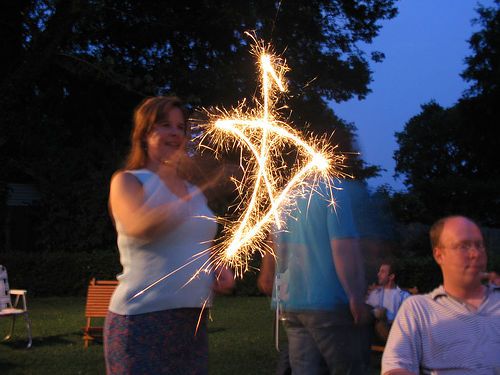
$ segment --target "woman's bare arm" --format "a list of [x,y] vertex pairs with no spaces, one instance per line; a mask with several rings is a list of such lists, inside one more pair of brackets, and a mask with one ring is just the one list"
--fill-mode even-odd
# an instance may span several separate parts
[[112,177],[110,188],[109,204],[112,215],[122,226],[125,233],[130,236],[147,239],[153,237],[160,232],[172,230],[182,219],[173,214],[175,207],[179,202],[168,203],[154,208],[146,206],[145,201],[143,186],[136,177],[129,173],[119,172]]

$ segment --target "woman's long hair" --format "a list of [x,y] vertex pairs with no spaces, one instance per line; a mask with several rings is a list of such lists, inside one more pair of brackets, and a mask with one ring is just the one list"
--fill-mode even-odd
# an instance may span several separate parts
[[125,162],[124,169],[129,170],[144,168],[147,162],[146,137],[151,130],[153,125],[168,118],[168,113],[174,108],[179,108],[184,115],[184,119],[186,122],[186,137],[188,130],[187,121],[188,117],[187,113],[180,99],[173,96],[158,96],[144,99],[134,110],[133,123],[133,127],[131,135],[131,147]]
[[[138,105],[134,111],[133,122],[133,127],[131,135],[131,146],[124,165],[124,170],[132,170],[144,168],[148,162],[146,138],[155,123],[167,120],[169,111],[175,108],[179,108],[183,113],[186,124],[186,137],[189,137],[190,130],[188,121],[189,115],[179,98],[172,96],[160,96],[146,98]],[[219,171],[214,173],[215,170],[220,170],[221,164],[213,158],[205,158],[199,155],[193,159],[186,153],[181,158],[177,166],[177,172],[180,177],[199,187],[207,197],[211,206],[215,205],[226,206],[228,203],[224,201],[225,195],[232,195],[232,182],[229,186],[230,192],[224,191],[228,189],[227,185],[222,190],[220,186],[213,186],[212,182],[219,179],[221,175]],[[223,204],[213,202],[223,199]]]

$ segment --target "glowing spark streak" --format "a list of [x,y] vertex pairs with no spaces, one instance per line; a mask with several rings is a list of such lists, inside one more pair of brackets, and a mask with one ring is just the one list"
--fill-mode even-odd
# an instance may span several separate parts
[[[280,78],[287,68],[283,63],[278,75],[273,66],[273,60],[268,54],[260,54],[260,64],[262,75],[262,94],[263,98],[262,117],[250,120],[242,118],[232,119],[219,119],[208,126],[199,147],[206,147],[202,142],[209,133],[215,135],[219,132],[232,134],[239,142],[250,150],[257,163],[256,169],[253,173],[244,168],[242,156],[239,164],[244,173],[243,182],[248,174],[254,182],[254,187],[250,201],[236,230],[232,230],[229,240],[193,256],[191,260],[157,280],[133,296],[129,301],[141,295],[173,274],[194,262],[209,252],[213,252],[198,270],[183,286],[187,285],[203,271],[208,272],[222,266],[235,266],[236,272],[241,274],[249,255],[253,252],[251,245],[262,239],[262,234],[273,216],[277,227],[280,228],[280,215],[285,205],[296,192],[295,188],[303,184],[312,189],[319,176],[325,177],[332,197],[331,191],[333,186],[327,177],[333,176],[338,177],[347,175],[334,167],[342,166],[343,156],[334,155],[332,147],[326,144],[326,140],[312,146],[306,142],[285,123],[273,120],[270,109],[273,107],[271,94],[274,83],[282,92],[286,90]],[[272,180],[282,178],[281,174],[277,175],[272,172],[286,167],[283,159],[281,165],[275,165],[275,159],[280,160],[280,147],[292,144],[302,156],[306,155],[309,159],[288,181],[279,194],[275,195],[276,185]],[[244,130],[252,132],[259,129],[261,136],[258,148],[254,134],[246,135]],[[260,210],[261,198],[269,205],[263,216]],[[244,183],[233,179],[239,192],[243,195]],[[224,137],[219,136],[213,140],[221,146],[224,142]],[[268,198],[262,198],[261,185],[265,185]],[[311,173],[316,173],[312,181],[304,182]],[[272,253],[272,249],[264,243],[261,244]],[[202,313],[209,299],[210,295],[203,304]],[[200,314],[196,330],[200,324],[202,314]],[[242,248],[241,258],[236,257]],[[256,48],[259,48],[258,42],[250,35],[256,43]],[[235,110],[236,115],[241,114],[241,111]],[[326,157],[327,153],[331,153],[332,157]],[[218,251],[225,248],[224,252]]]
[[[267,225],[273,216],[277,228],[281,228],[280,213],[294,187],[299,186],[314,169],[327,177],[330,166],[330,160],[304,141],[298,135],[288,129],[288,125],[273,120],[271,113],[273,84],[282,92],[286,90],[281,78],[286,67],[283,63],[278,74],[273,65],[273,57],[266,53],[261,53],[259,58],[261,74],[263,106],[262,104],[262,118],[250,119],[235,118],[231,119],[220,119],[214,122],[212,133],[219,131],[233,135],[241,145],[248,148],[256,161],[255,171],[253,173],[253,190],[246,208],[241,216],[239,223],[233,231],[226,247],[222,262],[230,263],[240,249],[246,247],[254,241],[254,236],[259,237],[260,232]],[[275,194],[275,186],[272,181],[275,176],[270,168],[275,164],[269,159],[273,157],[272,145],[284,145],[289,143],[297,147],[302,154],[308,155],[309,160],[288,182],[279,194]],[[260,207],[263,203],[262,198],[269,202],[269,208],[261,214]],[[257,146],[253,130],[260,130],[259,146]],[[263,184],[267,194],[267,198],[262,196],[261,188]],[[237,187],[242,194],[243,183]],[[248,171],[242,167],[246,176]],[[257,46],[257,41],[251,35]],[[279,156],[274,149],[274,155]],[[251,131],[250,136],[245,132]]]
[[[164,280],[177,272],[182,269],[186,267],[197,260],[202,256],[204,252],[202,252],[195,257],[190,261],[174,270],[163,276],[143,289],[132,296],[129,300],[130,301],[138,297]],[[198,271],[191,279],[201,271],[199,269]]]
[[272,205],[270,210],[263,216],[261,220],[250,228],[246,234],[242,235],[243,227],[234,235],[234,239],[231,243],[226,251],[226,256],[231,257],[238,251],[242,244],[252,241],[253,238],[270,219],[271,214],[274,213],[287,198],[287,195],[295,186],[311,169],[315,167],[314,163],[310,163],[299,172],[298,172],[282,191]]
[[[240,124],[249,125],[253,127],[256,123],[260,128],[267,129],[266,125],[259,121],[245,121],[223,120],[218,120],[215,125],[219,128],[226,131],[231,132],[238,136],[247,146],[253,153],[259,165],[259,172],[254,191],[256,193],[252,195],[252,199],[248,206],[254,207],[255,203],[256,195],[258,191],[258,187],[260,186],[260,178],[264,178],[265,183],[268,194],[272,201],[273,193],[271,180],[269,182],[269,176],[265,173],[260,172],[265,170],[265,163],[267,159],[267,155],[266,148],[259,153],[250,140],[243,132],[233,126],[239,123]],[[280,228],[279,216],[277,212],[274,213],[276,226]],[[247,210],[248,215],[250,215],[251,211]],[[245,215],[244,222],[247,218],[247,215]]]
[[[252,197],[249,203],[249,209],[247,209],[242,220],[242,224],[234,234],[233,236],[235,244],[241,242],[241,238],[243,237],[243,232],[245,228],[244,223],[249,222],[252,212],[251,208],[252,208],[256,205],[258,197],[258,188],[260,185],[260,178],[263,176],[266,183],[266,187],[268,190],[269,196],[272,197],[272,191],[270,187],[271,185],[267,175],[259,172],[257,182],[256,180],[254,191],[253,189]],[[238,136],[250,149],[255,156],[259,166],[259,171],[264,170],[266,158],[265,154],[261,149],[262,155],[259,154],[251,142],[242,132],[235,128],[231,128],[230,131]],[[232,257],[238,250],[239,246],[230,245],[226,252],[227,257]],[[274,209],[273,213],[278,224],[279,224],[279,218],[276,211]],[[274,206],[274,202],[272,200],[272,206]]]
[[[242,219],[242,223],[234,235],[235,239],[241,237],[246,224],[250,219],[254,209],[258,202],[258,195],[262,178],[264,180],[268,195],[273,207],[274,194],[268,174],[265,173],[265,160],[267,159],[268,151],[267,142],[270,126],[269,122],[270,92],[272,84],[269,80],[270,75],[278,87],[281,91],[285,90],[284,86],[271,64],[271,59],[269,55],[263,54],[260,59],[262,72],[263,86],[264,107],[263,119],[259,121],[220,120],[216,122],[215,126],[225,130],[230,130],[234,133],[249,146],[256,158],[259,165],[259,169],[257,174],[253,193],[247,209]],[[251,146],[251,141],[241,132],[235,130],[233,126],[237,124],[245,124],[252,125],[255,123],[259,124],[262,131],[262,136],[260,153],[257,153],[253,146]],[[274,220],[277,228],[281,228],[278,210],[273,210]],[[236,251],[228,250],[226,253],[228,257],[232,257]]]
[[[241,245],[251,241],[252,239],[270,219],[271,214],[276,216],[280,206],[285,200],[291,189],[306,176],[308,172],[315,168],[321,171],[325,171],[329,166],[328,160],[297,136],[291,133],[282,127],[270,125],[269,123],[262,121],[257,121],[219,120],[216,124],[217,127],[233,134],[239,138],[253,153],[259,165],[259,176],[263,176],[267,184],[270,184],[268,174],[261,172],[265,170],[266,154],[259,155],[256,149],[249,138],[240,130],[234,126],[238,124],[256,128],[261,128],[278,134],[280,137],[289,139],[294,143],[305,149],[312,159],[306,166],[293,177],[282,191],[277,198],[272,196],[271,207],[265,216],[244,234],[245,224],[248,221],[251,214],[251,210],[256,204],[258,189],[257,191],[258,183],[256,183],[249,206],[239,227],[233,235],[233,240],[229,245],[226,251],[226,256],[230,258],[235,255]],[[271,195],[270,189],[268,189],[269,194]]]
[[[269,76],[270,74],[281,91],[284,91],[284,87],[280,79],[276,74],[271,63],[271,59],[269,55],[263,54],[261,57],[261,65],[263,82],[264,112],[263,118],[266,125],[268,124],[269,116],[270,97],[269,93],[272,83],[269,82]],[[260,184],[260,180],[262,176],[265,176],[266,182],[266,187],[268,191],[268,195],[272,203],[273,197],[271,186],[267,179],[267,174],[262,173],[266,168],[260,168],[254,190],[255,194],[252,196],[252,200],[249,206],[252,207],[255,205],[255,201]],[[268,126],[264,126],[262,138],[260,159],[262,159],[267,153]],[[275,222],[278,228],[281,228],[278,212],[274,212]],[[247,214],[242,222],[248,221]],[[246,211],[251,215],[250,214],[250,210]]]
[[197,323],[195,330],[195,337],[197,333],[200,325],[204,310],[205,310],[207,302],[208,302],[209,298],[207,298],[204,302],[199,315]]

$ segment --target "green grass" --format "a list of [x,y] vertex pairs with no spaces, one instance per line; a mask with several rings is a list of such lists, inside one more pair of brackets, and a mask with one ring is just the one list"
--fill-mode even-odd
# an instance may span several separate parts
[[[92,343],[88,349],[83,348],[81,329],[85,324],[84,311],[85,298],[69,297],[53,298],[30,298],[28,302],[33,328],[33,347],[25,350],[26,337],[23,319],[18,319],[13,339],[7,342],[0,342],[0,375],[13,374],[32,374],[36,375],[55,374],[89,374],[96,375],[105,374],[102,343]],[[260,297],[218,297],[211,312],[212,319],[209,323],[210,374],[217,375],[235,374],[246,375],[260,374],[258,375],[274,374],[278,355],[274,347],[272,334],[273,316],[268,298]],[[4,336],[8,330],[11,319],[0,319],[0,337]],[[372,374],[376,374],[380,371],[374,366]]]
[[[85,298],[54,298],[32,298],[28,300],[33,329],[33,345],[31,349],[25,349],[26,341],[24,322],[20,318],[16,323],[15,335],[9,342],[0,342],[0,374],[93,374],[105,374],[102,343],[92,343],[88,349],[84,350],[81,329],[85,325],[84,312]],[[269,299],[260,297],[218,297],[211,312],[212,320],[209,324],[210,366],[210,374],[274,374],[277,358],[277,354],[273,346],[272,331],[273,314],[269,306]],[[0,319],[0,335],[4,336],[8,331],[10,319]]]

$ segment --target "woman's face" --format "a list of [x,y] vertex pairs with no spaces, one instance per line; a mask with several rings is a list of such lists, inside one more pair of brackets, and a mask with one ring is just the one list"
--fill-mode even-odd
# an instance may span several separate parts
[[178,108],[174,107],[167,114],[166,118],[160,120],[152,126],[150,132],[146,135],[147,155],[149,160],[158,162],[163,164],[166,162],[176,162],[185,153],[186,135],[186,129],[187,125],[182,111]]

